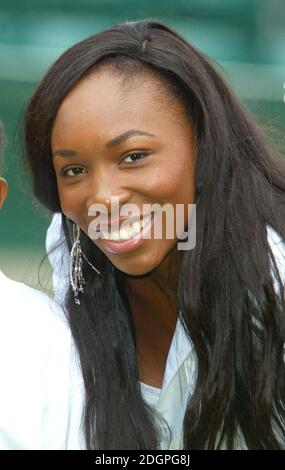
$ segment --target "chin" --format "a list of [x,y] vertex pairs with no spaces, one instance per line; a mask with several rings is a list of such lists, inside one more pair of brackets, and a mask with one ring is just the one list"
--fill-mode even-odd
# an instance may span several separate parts
[[131,258],[128,260],[111,259],[109,258],[112,263],[116,269],[127,275],[132,276],[141,276],[146,275],[152,272],[160,263],[160,261],[152,259],[149,259],[149,257],[144,257],[144,259],[140,258],[140,259],[134,257],[133,260]]
[[137,277],[137,276],[141,276],[149,274],[154,268],[152,267],[141,267],[143,266],[134,267],[126,266],[116,265],[113,263],[116,269],[127,275]]

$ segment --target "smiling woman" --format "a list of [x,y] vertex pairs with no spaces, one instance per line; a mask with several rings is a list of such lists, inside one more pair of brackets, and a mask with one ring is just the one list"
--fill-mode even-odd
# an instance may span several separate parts
[[[168,98],[168,89],[150,74],[140,73],[140,78],[126,83],[106,66],[92,71],[71,90],[59,107],[52,131],[51,143],[53,154],[53,160],[62,212],[71,220],[80,226],[81,230],[87,235],[90,222],[89,208],[95,204],[106,206],[107,214],[111,214],[111,196],[118,196],[120,207],[126,204],[134,204],[142,216],[144,204],[157,203],[161,206],[169,202],[174,209],[178,203],[186,206],[194,202],[194,180],[195,156],[192,127],[182,104]],[[99,237],[95,244],[120,271],[132,275],[139,275],[151,272],[155,268],[161,265],[160,269],[164,270],[168,260],[167,256],[178,241],[173,239],[145,239],[143,243],[135,243],[136,251],[123,250],[122,242],[118,248],[121,256],[117,256],[114,245]],[[128,161],[132,155],[137,157],[140,152],[144,154],[139,159]],[[127,283],[135,285],[136,281],[129,279]],[[162,379],[158,377],[156,381],[159,385]],[[129,242],[127,247],[135,246]],[[134,129],[127,129],[133,124]]]
[[[48,71],[28,104],[24,128],[26,159],[30,167],[35,195],[50,211],[59,213],[63,229],[63,263],[71,250],[71,287],[62,294],[68,320],[79,355],[86,393],[83,420],[86,449],[217,449],[221,448],[280,449],[285,447],[285,374],[282,354],[285,337],[284,267],[285,239],[285,171],[282,156],[271,146],[208,59],[171,28],[155,19],[123,23],[93,36],[67,50]],[[174,225],[178,217],[177,207],[182,204],[186,229],[190,224],[188,206],[195,203],[197,214],[197,242],[193,250],[177,250],[179,236],[166,237],[167,220],[162,217],[162,236],[143,239],[141,235],[146,228],[152,233],[153,223],[143,217],[144,204],[170,205],[174,211]],[[131,203],[138,208],[139,225],[130,228],[127,242],[125,232],[116,232],[110,221],[113,197],[118,197],[120,209]],[[107,233],[94,240],[89,237],[90,209],[94,204],[104,206],[108,215]],[[163,433],[168,426],[170,439]]]

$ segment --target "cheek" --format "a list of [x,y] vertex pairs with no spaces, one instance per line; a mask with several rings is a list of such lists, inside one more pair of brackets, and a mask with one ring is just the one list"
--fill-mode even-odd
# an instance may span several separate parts
[[147,187],[148,191],[151,195],[152,199],[156,199],[161,202],[168,203],[192,203],[194,196],[194,170],[189,159],[184,161],[181,160],[176,163],[178,164],[166,165],[152,173],[148,178]]
[[[151,197],[153,201],[157,201],[163,205],[169,204],[173,206],[174,214],[174,225],[177,230],[176,234],[185,228],[189,221],[189,210],[191,210],[188,205],[194,203],[195,197],[195,177],[194,166],[189,158],[185,158],[185,160],[180,160],[177,164],[161,168],[160,171],[153,175],[149,182],[151,186],[150,191]],[[163,216],[163,224],[166,225],[166,216]],[[182,205],[177,213],[177,205]]]
[[84,204],[82,200],[78,194],[70,188],[64,188],[59,186],[59,195],[61,206],[62,211],[66,217],[77,223],[81,225],[81,222],[85,213]]

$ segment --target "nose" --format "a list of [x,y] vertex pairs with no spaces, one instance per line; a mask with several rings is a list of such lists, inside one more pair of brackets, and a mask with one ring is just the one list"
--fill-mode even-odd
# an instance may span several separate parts
[[[97,206],[103,206],[109,220],[112,210],[116,212],[111,215],[119,216],[119,211],[122,205],[127,203],[130,201],[131,195],[130,191],[125,187],[120,176],[104,171],[106,172],[101,171],[91,178],[88,196],[86,200],[86,204],[87,214],[91,206],[92,207]],[[94,209],[92,213],[93,218],[95,216]]]

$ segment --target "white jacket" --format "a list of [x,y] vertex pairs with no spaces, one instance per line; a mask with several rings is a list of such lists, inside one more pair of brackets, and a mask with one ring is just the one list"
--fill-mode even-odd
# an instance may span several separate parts
[[79,430],[83,399],[83,382],[78,359],[69,328],[62,311],[58,305],[41,292],[9,279],[0,271],[0,372],[1,376],[0,399],[0,450],[51,450],[78,449],[82,444],[82,435]]

